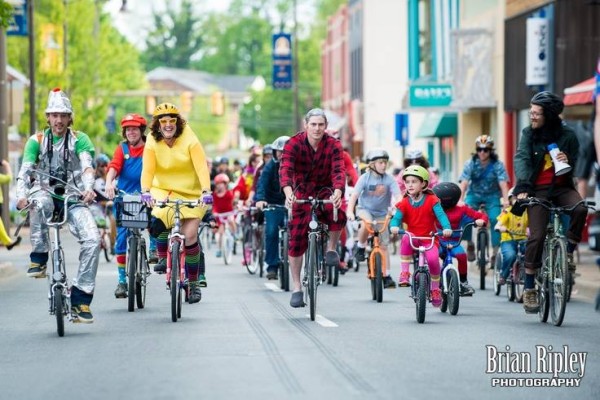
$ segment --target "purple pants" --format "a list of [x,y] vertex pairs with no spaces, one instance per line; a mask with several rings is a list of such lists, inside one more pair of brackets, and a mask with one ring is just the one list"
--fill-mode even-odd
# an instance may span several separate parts
[[[431,276],[431,288],[438,288],[439,286],[440,265],[439,256],[439,252],[437,244],[430,249],[426,251],[424,255],[428,265]],[[402,272],[409,272],[409,267],[412,261],[412,256],[414,251],[409,241],[409,237],[406,233],[402,238],[400,251]],[[430,243],[429,239],[424,240],[414,239],[413,237],[412,243],[416,246],[421,244],[428,248]]]

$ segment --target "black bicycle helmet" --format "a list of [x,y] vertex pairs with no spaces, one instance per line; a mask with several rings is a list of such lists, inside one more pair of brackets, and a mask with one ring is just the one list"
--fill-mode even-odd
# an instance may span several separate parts
[[432,189],[434,193],[440,200],[443,208],[446,209],[454,207],[458,202],[460,198],[462,193],[460,187],[456,184],[452,182],[441,182]]
[[561,98],[555,94],[548,91],[543,91],[536,94],[531,98],[530,103],[536,105],[540,106],[544,109],[545,113],[552,115],[557,116],[562,113],[564,108],[564,104]]

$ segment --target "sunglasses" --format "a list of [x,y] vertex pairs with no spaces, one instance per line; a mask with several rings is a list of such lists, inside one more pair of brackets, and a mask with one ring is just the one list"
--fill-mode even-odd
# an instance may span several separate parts
[[161,125],[172,124],[176,124],[177,120],[177,118],[172,118],[164,117],[166,118],[161,118],[160,117],[159,122]]
[[490,149],[488,148],[477,148],[477,152],[490,152]]

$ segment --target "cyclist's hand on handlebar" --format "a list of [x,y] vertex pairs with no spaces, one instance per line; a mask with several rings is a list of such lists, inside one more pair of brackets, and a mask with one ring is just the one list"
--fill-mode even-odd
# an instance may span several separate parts
[[506,232],[507,230],[507,229],[504,225],[500,225],[498,224],[499,226],[497,228],[498,231],[502,232]]
[[140,198],[141,202],[146,204],[149,207],[153,207],[154,203],[151,193],[147,192],[145,192],[141,194]]
[[203,192],[201,198],[202,203],[207,204],[205,205],[213,204],[213,198],[212,194],[208,192]]
[[400,229],[399,227],[395,226],[394,226],[390,228],[390,231],[393,235],[397,235],[399,233]]
[[266,206],[267,202],[263,201],[257,201],[256,203],[256,207],[260,210],[261,210]]
[[333,202],[333,206],[336,208],[340,208],[342,200],[342,191],[338,189],[335,189],[333,194],[330,196],[330,200],[334,201]]
[[528,196],[526,192],[522,192],[524,193],[520,193],[517,195],[517,199],[522,200],[527,199]]
[[288,209],[291,209],[296,199],[295,195],[293,193],[289,193],[291,194],[286,195],[286,199],[285,204]]
[[16,207],[18,210],[22,210],[24,208],[28,205],[28,201],[27,198],[21,198],[17,200]]
[[447,238],[452,236],[453,231],[450,229],[444,229],[442,232],[443,237],[446,237]]
[[353,211],[347,210],[346,212],[346,216],[348,221],[354,221],[356,219],[355,215]]
[[482,219],[477,219],[476,221],[475,219],[475,223],[478,227],[482,227],[486,225],[484,220]]
[[83,203],[88,204],[92,202],[95,198],[96,197],[96,193],[92,190],[87,190],[82,192],[82,199]]

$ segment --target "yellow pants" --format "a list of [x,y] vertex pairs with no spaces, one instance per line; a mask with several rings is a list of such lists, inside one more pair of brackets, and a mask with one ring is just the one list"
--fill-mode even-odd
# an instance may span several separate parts
[[0,242],[5,245],[5,246],[10,244],[14,242],[13,241],[8,234],[5,229],[2,219],[0,219]]

